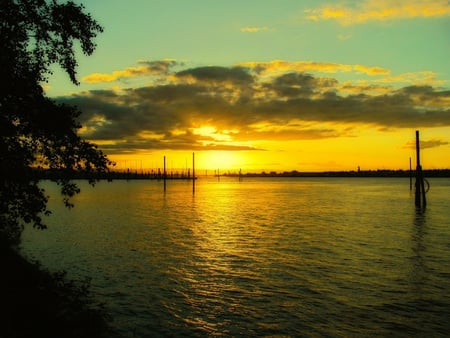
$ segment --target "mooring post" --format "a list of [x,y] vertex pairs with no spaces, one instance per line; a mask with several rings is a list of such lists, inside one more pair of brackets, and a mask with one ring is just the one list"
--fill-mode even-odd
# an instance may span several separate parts
[[409,157],[409,170],[410,186],[410,190],[412,190],[412,164],[411,157]]
[[194,194],[195,192],[195,154],[193,151],[192,156],[192,169],[193,167],[192,172],[192,190]]
[[426,194],[424,186],[424,182],[421,164],[420,163],[420,147],[419,132],[420,131],[416,130],[416,171],[415,194],[415,203],[416,207],[425,207],[426,205]]
[[166,170],[166,156],[164,156],[164,164],[163,175],[164,187],[164,191],[166,191],[166,179],[167,175]]

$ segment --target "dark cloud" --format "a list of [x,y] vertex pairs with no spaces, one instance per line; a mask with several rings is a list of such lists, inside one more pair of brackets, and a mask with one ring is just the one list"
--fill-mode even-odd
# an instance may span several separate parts
[[[81,119],[84,135],[94,141],[110,141],[101,147],[110,152],[131,152],[137,150],[166,149],[257,150],[250,145],[253,140],[296,140],[330,138],[348,136],[348,130],[343,130],[341,125],[369,124],[382,129],[450,126],[450,91],[441,90],[428,86],[413,86],[387,90],[377,96],[368,86],[367,92],[349,95],[340,92],[340,85],[336,79],[320,77],[301,72],[291,72],[273,77],[265,77],[243,67],[203,67],[187,69],[171,74],[169,68],[176,65],[169,61],[141,62],[161,73],[168,73],[165,81],[138,88],[130,88],[119,91],[107,90],[85,92],[66,97],[59,97],[58,101],[76,105],[83,112]],[[203,135],[193,132],[201,126],[215,126],[218,135]],[[448,144],[441,140],[433,146]],[[236,145],[233,141],[243,142],[247,145]],[[328,127],[318,127],[326,122]]]
[[[446,141],[434,139],[430,139],[432,140],[421,140],[420,143],[420,148],[422,149],[433,148],[442,146],[449,145],[450,143]],[[410,141],[403,147],[409,149],[414,149],[416,148],[416,144],[415,139],[414,141]]]
[[179,63],[174,60],[159,60],[157,61],[139,61],[139,64],[144,66],[148,69],[149,73],[169,73],[169,69],[179,64]]
[[174,150],[187,150],[194,151],[199,150],[206,151],[215,150],[213,151],[228,150],[240,151],[244,150],[248,151],[263,150],[263,149],[250,146],[244,146],[222,143],[224,144],[206,143],[204,144],[194,137],[191,138],[187,137],[174,137],[172,138],[165,138],[158,140],[153,139],[137,138],[122,141],[118,141],[115,143],[101,145],[102,150],[110,153],[119,154],[135,153],[140,151],[159,150],[169,149]]
[[291,127],[287,127],[280,130],[268,130],[256,131],[249,129],[241,131],[236,137],[236,141],[244,141],[261,140],[274,139],[282,141],[303,140],[309,140],[330,138],[334,138],[342,136],[350,136],[349,133],[331,129],[310,128],[296,129]]
[[143,76],[160,75],[167,75],[170,69],[179,64],[175,61],[171,60],[164,60],[160,61],[140,61],[138,67],[129,67],[123,70],[116,70],[109,74],[107,73],[93,73],[83,77],[82,81],[86,83],[97,83],[118,81],[122,81],[128,78],[133,78]]
[[250,85],[253,81],[253,77],[245,68],[241,67],[234,67],[230,68],[214,66],[207,67],[202,67],[184,70],[179,72],[174,75],[180,79],[187,78],[193,78],[199,81],[204,82],[222,83],[227,82],[238,85]]
[[303,73],[287,73],[289,74],[284,74],[265,84],[264,87],[267,90],[273,91],[277,97],[286,98],[305,97],[309,97],[314,93],[321,92],[324,90],[328,90],[338,84],[337,80],[329,78],[323,78],[315,77],[309,74]]
[[386,127],[408,128],[450,126],[450,109],[444,106],[435,108],[434,105],[418,106],[414,99],[401,91],[384,95],[373,96],[362,94],[343,97],[334,92],[326,92],[321,98],[291,98],[287,100],[273,100],[260,106],[264,113],[275,112],[286,119],[298,119],[308,121],[318,121],[342,123],[363,123]]

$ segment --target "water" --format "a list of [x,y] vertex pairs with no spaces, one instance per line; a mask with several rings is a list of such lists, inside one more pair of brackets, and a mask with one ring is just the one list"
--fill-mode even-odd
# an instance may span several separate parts
[[351,336],[387,336],[410,337],[447,336],[450,328],[450,179],[431,179],[426,212],[418,212],[414,206],[414,198],[409,189],[409,180],[401,178],[286,178],[220,179],[198,179],[194,195],[190,181],[168,181],[165,193],[161,181],[128,181],[101,182],[94,188],[81,181],[82,193],[74,198],[75,208],[69,211],[63,207],[54,185],[48,182],[43,183],[51,195],[50,204],[55,213],[48,219],[49,229],[43,232],[27,228],[23,237],[23,253],[39,260],[51,270],[66,269],[72,279],[92,278],[92,290],[96,298],[105,303],[113,318],[112,324],[123,337],[192,336],[346,337]]

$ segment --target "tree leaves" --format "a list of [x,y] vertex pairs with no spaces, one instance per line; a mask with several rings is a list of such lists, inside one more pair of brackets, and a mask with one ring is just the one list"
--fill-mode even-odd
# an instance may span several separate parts
[[89,14],[84,12],[84,7],[71,1],[62,3],[56,0],[2,0],[0,11],[0,205],[0,241],[7,243],[18,243],[24,223],[30,223],[39,228],[45,228],[40,215],[49,213],[46,207],[47,199],[43,190],[39,188],[36,168],[46,168],[61,171],[61,175],[55,179],[62,187],[63,200],[66,206],[71,207],[70,198],[79,192],[79,188],[70,181],[70,173],[76,171],[103,172],[108,170],[109,160],[96,146],[82,139],[77,133],[81,126],[77,120],[81,112],[74,107],[59,104],[46,97],[41,85],[51,73],[50,66],[57,64],[64,69],[73,83],[78,84],[76,76],[77,61],[75,57],[75,44],[77,40],[84,54],[91,55],[96,46],[93,40],[103,29]]

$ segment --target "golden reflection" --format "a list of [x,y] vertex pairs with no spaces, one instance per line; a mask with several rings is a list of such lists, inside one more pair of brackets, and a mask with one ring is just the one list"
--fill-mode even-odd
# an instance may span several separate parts
[[425,210],[417,209],[415,214],[413,228],[412,232],[411,241],[412,250],[413,254],[411,262],[411,269],[409,278],[412,282],[414,289],[415,294],[420,295],[424,286],[423,284],[424,282],[427,268],[425,262],[425,252],[424,235],[427,227],[426,223],[426,219]]
[[192,230],[197,241],[196,249],[198,249],[195,255],[201,257],[210,263],[207,264],[216,265],[215,269],[229,270],[229,265],[231,257],[239,257],[242,253],[239,243],[239,239],[242,234],[242,226],[233,222],[234,215],[237,211],[239,207],[237,204],[238,200],[228,193],[226,184],[219,187],[225,191],[219,195],[218,199],[209,202],[213,208],[211,209],[211,215],[203,215],[202,218],[207,220],[207,224],[203,223],[198,227],[193,227]]
[[[221,293],[233,290],[238,292],[240,288],[237,281],[244,279],[262,279],[261,271],[256,271],[251,268],[253,264],[267,254],[266,247],[263,242],[269,237],[263,233],[268,231],[264,224],[264,220],[257,221],[255,217],[251,218],[253,206],[249,206],[247,196],[241,195],[238,182],[228,183],[221,182],[217,186],[218,192],[215,199],[211,200],[201,199],[202,206],[196,204],[199,202],[195,200],[193,205],[195,218],[199,222],[193,222],[191,229],[195,244],[192,256],[197,266],[196,270],[202,271],[203,275],[195,276],[196,280],[201,282],[192,284],[193,292],[197,294],[205,292],[216,293],[215,297],[227,297]],[[267,214],[269,218],[271,213],[269,207]]]

